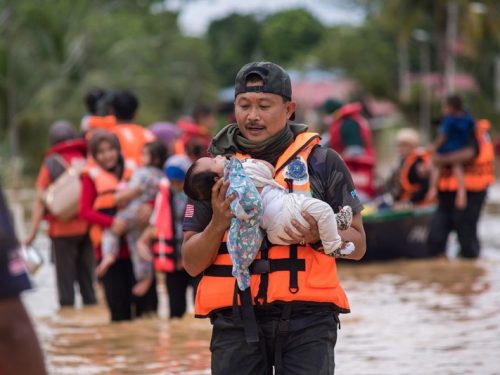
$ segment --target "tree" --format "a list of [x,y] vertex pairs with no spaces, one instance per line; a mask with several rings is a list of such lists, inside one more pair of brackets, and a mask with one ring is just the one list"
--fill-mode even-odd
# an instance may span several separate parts
[[307,11],[303,9],[292,9],[273,14],[266,18],[263,23],[262,28],[261,46],[264,59],[285,65],[300,56],[309,54],[313,49],[321,40],[325,30],[325,27]]
[[257,49],[260,39],[261,24],[251,15],[230,14],[231,15],[211,23],[207,32],[207,39],[209,46],[211,60],[218,77],[219,82],[224,85],[228,85],[233,83],[238,70],[241,66],[257,57]]

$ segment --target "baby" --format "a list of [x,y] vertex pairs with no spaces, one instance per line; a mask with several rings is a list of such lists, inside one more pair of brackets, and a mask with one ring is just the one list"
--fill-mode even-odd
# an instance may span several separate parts
[[[310,226],[301,213],[306,211],[316,220],[324,253],[336,257],[342,257],[350,254],[355,250],[353,242],[343,242],[338,233],[338,229],[345,230],[352,224],[352,209],[348,206],[343,207],[336,216],[333,210],[326,202],[302,194],[290,193],[274,180],[275,169],[269,162],[250,158],[240,161],[234,157],[229,160],[221,155],[214,158],[202,158],[195,162],[187,172],[184,190],[189,197],[195,200],[210,200],[212,186],[218,178],[223,177],[231,182],[226,195],[235,193],[236,199],[232,202],[231,207],[236,219],[254,222],[265,231],[270,242],[279,245],[288,245],[294,242],[285,231],[285,227],[289,226],[293,219],[306,227]],[[254,258],[264,237],[260,230],[251,231],[245,226],[242,231],[240,223],[239,237],[245,237],[243,244],[258,247],[250,252],[246,249],[245,254],[252,253]],[[231,242],[236,242],[231,237],[231,227],[228,242],[229,251]]]

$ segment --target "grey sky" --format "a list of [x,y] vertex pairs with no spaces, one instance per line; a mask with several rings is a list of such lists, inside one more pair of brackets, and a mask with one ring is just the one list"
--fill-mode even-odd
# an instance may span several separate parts
[[252,13],[258,13],[264,15],[270,14],[285,9],[301,7],[307,9],[322,22],[326,25],[331,25],[341,23],[348,23],[357,24],[363,21],[363,13],[358,9],[353,8],[347,5],[340,5],[343,3],[335,0],[253,0],[249,1],[229,0],[193,0],[189,1],[181,0],[169,0],[165,2],[167,10],[180,10],[179,23],[181,28],[186,34],[191,35],[198,36],[203,34],[212,20],[222,18],[234,12],[247,14]]

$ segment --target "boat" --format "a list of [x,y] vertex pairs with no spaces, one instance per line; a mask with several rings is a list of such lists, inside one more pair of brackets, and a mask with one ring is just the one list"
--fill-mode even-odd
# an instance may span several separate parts
[[429,226],[435,207],[429,205],[428,207],[400,210],[387,209],[369,213],[363,216],[363,221],[366,237],[367,249],[362,261],[381,261],[405,258],[427,258],[431,256],[426,244]]

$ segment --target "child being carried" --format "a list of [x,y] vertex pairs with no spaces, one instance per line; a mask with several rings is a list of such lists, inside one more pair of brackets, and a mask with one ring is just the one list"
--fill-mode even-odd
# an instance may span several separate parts
[[[310,226],[301,213],[306,212],[316,220],[324,253],[336,257],[342,257],[350,254],[355,250],[353,242],[343,242],[337,230],[345,230],[350,227],[352,220],[352,209],[348,206],[343,207],[337,215],[328,203],[322,201],[303,194],[290,193],[274,180],[275,170],[271,164],[265,161],[251,158],[240,161],[234,156],[229,160],[221,155],[214,158],[202,158],[195,162],[187,172],[184,188],[187,195],[192,199],[201,201],[210,199],[211,189],[216,180],[223,177],[230,181],[227,195],[235,193],[237,197],[231,204],[231,208],[237,220],[252,220],[265,231],[270,242],[279,245],[289,245],[295,242],[284,230],[294,219],[306,228]],[[248,261],[252,261],[262,242],[263,236],[258,229],[250,232],[252,236],[258,238],[232,239],[230,227],[228,243],[228,250],[231,242],[235,243],[244,248],[247,244],[258,248],[253,250],[241,249],[244,254],[254,254]],[[251,210],[255,211],[255,215],[251,214]],[[243,232],[240,228],[240,238]]]

